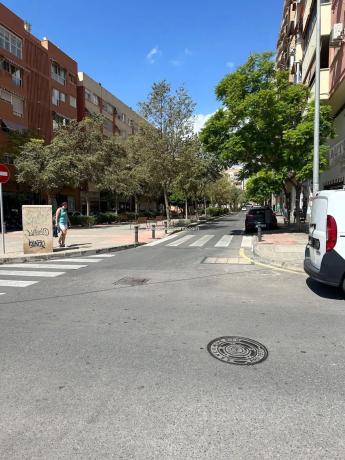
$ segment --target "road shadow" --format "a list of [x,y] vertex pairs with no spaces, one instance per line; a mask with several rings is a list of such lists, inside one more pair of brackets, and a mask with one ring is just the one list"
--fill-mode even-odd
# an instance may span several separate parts
[[316,281],[311,278],[307,278],[306,283],[309,289],[313,292],[320,297],[333,300],[345,300],[345,296],[341,289],[323,284]]
[[92,245],[92,243],[82,243],[78,244],[72,244],[64,247],[60,247],[54,248],[53,252],[61,252],[70,250],[77,249],[80,247],[85,246],[91,247]]

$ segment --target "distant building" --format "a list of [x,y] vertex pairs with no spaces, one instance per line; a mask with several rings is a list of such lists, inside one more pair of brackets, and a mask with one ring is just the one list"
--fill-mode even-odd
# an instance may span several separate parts
[[245,180],[243,180],[239,177],[242,171],[242,167],[240,166],[231,166],[233,167],[226,169],[225,173],[236,187],[242,190],[246,189],[245,188]]
[[117,135],[125,139],[136,132],[140,123],[143,119],[134,111],[105,88],[99,83],[94,80],[84,72],[78,72],[78,119],[79,121],[89,114],[94,113],[102,114],[105,118],[104,127],[104,134],[110,136]]

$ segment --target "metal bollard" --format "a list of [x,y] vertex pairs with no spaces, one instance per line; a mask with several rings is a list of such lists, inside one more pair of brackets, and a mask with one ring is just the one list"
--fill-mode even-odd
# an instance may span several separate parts
[[258,225],[257,227],[258,231],[257,233],[258,241],[260,242],[262,239],[262,230],[261,225]]
[[157,237],[155,236],[156,230],[156,224],[152,224],[152,229],[151,227],[152,231],[152,239],[154,239]]
[[164,221],[165,230],[165,234],[169,233],[168,232],[168,221]]
[[139,225],[134,225],[135,240],[135,244],[138,244],[139,242],[139,237],[138,239],[139,233]]

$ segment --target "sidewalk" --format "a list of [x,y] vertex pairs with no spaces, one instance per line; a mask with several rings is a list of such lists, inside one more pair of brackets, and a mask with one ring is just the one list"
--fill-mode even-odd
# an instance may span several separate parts
[[253,251],[254,255],[254,260],[260,262],[304,273],[303,266],[305,248],[308,240],[308,235],[305,233],[283,233],[263,234],[261,243],[257,241],[257,237],[254,237]]
[[[73,228],[68,231],[66,242],[66,248],[58,248],[58,239],[54,237],[54,252],[47,254],[28,254],[24,255],[23,250],[23,231],[10,232],[5,235],[5,241],[6,251],[5,255],[0,254],[0,263],[22,262],[34,259],[43,259],[73,255],[81,255],[120,250],[135,246],[134,228],[129,225],[101,225],[90,228]],[[139,244],[146,243],[153,241],[151,229],[143,225],[139,228]],[[165,237],[164,227],[160,225],[156,227],[156,240]],[[171,228],[168,233],[172,233],[175,229]]]

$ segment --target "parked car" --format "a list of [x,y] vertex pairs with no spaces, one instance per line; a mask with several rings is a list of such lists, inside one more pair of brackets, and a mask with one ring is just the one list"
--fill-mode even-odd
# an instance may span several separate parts
[[262,228],[272,229],[277,228],[277,219],[275,214],[269,206],[254,206],[249,209],[246,215],[245,222],[245,232],[255,231],[260,224]]
[[345,190],[331,190],[319,192],[313,201],[309,231],[309,240],[305,252],[304,269],[310,277],[322,283],[342,288],[345,293],[345,215],[344,211],[345,207]]

